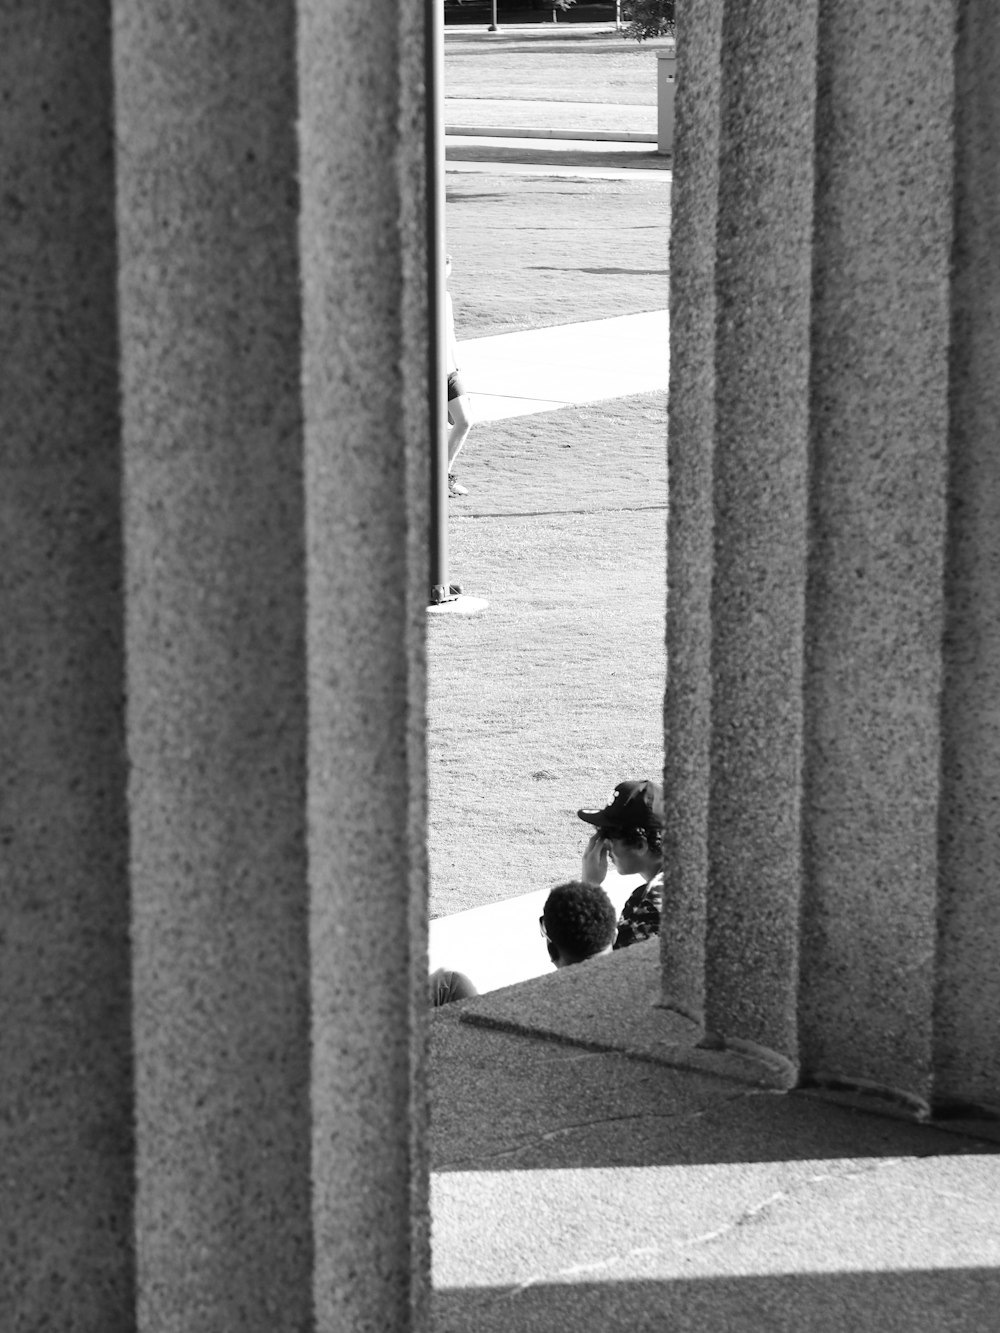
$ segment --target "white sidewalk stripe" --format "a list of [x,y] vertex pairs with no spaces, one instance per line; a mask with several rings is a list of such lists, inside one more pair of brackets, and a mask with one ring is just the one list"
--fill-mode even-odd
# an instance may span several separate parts
[[669,368],[669,323],[666,309],[649,312],[467,340],[459,343],[459,358],[464,381],[472,399],[478,421],[497,420],[552,410],[560,407],[667,389]]

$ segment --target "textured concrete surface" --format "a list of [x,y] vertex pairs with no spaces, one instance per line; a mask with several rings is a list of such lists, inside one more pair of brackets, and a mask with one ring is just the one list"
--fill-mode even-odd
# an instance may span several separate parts
[[137,1080],[140,1323],[166,1331],[403,1327],[420,1301],[427,1266],[421,1159],[420,1030],[426,1019],[422,636],[427,589],[427,328],[422,21],[414,9],[384,14],[379,43],[370,41],[371,7],[254,4],[237,12],[227,4],[155,4],[119,11],[116,37],[128,560]]
[[664,696],[664,733],[671,738],[664,776],[665,820],[664,855],[665,876],[671,887],[673,929],[662,936],[662,975],[665,1001],[701,1022],[705,1010],[708,867],[708,822],[710,783],[712,592],[714,523],[715,335],[716,314],[715,241],[718,208],[720,47],[722,8],[708,0],[690,0],[677,15],[684,37],[678,47],[675,141],[676,184],[672,202],[671,247],[671,382],[668,472],[673,516],[667,528],[667,583],[666,652],[669,663]]
[[712,589],[712,793],[707,832],[710,872],[707,908],[707,1014],[708,1027],[791,1054],[796,1048],[795,990],[801,877],[802,631],[805,585],[812,237],[815,5],[766,2],[726,11],[722,30],[716,271],[714,558]]
[[[5,91],[3,368],[3,719],[2,1150],[4,1328],[249,1330],[424,1327],[424,830],[423,670],[427,465],[423,13],[386,6],[373,44],[371,6],[153,4],[114,7],[115,126],[106,6],[20,6],[0,22]],[[863,791],[891,834],[877,872],[847,893],[831,879],[808,923],[806,984],[835,997],[830,1024],[849,1023],[880,1076],[926,1086],[928,1049],[946,1101],[995,1099],[997,1063],[995,656],[996,392],[997,35],[985,0],[961,6],[956,157],[952,151],[950,35],[918,0],[820,21],[820,134],[806,132],[808,16],[769,1],[748,11],[691,3],[705,33],[687,67],[692,211],[705,233],[676,251],[677,347],[693,333],[684,418],[697,461],[683,476],[695,524],[688,619],[695,673],[713,590],[765,641],[770,612],[787,648],[788,613],[774,599],[765,523],[751,515],[731,585],[709,562],[728,503],[770,505],[783,522],[802,447],[796,404],[764,355],[801,380],[801,218],[808,153],[786,162],[788,145],[818,145],[825,248],[809,259],[825,314],[811,402],[842,404],[866,445],[860,483],[824,458],[832,609],[851,582],[853,538],[893,602],[891,615],[865,590],[859,667],[828,643],[829,680],[847,696],[861,737],[874,699],[882,754],[902,759]],[[474,1000],[433,1017],[435,1287],[438,1329],[938,1330],[977,1333],[998,1325],[998,1157],[992,1143],[767,1088],[750,1060],[689,1049],[690,1026],[656,1008],[656,945]],[[760,1015],[793,969],[720,980],[712,955],[743,963],[731,900],[696,906],[706,866],[707,732],[697,708],[691,731],[670,733],[696,845],[682,902],[703,939],[679,959],[697,1001],[708,964],[710,1014]],[[125,822],[118,389],[126,454],[131,847]],[[732,654],[728,725],[770,740],[768,701]],[[927,797],[937,758],[922,729],[944,624],[943,820]],[[765,945],[782,944],[791,906],[769,883],[752,904]],[[720,401],[731,452],[713,515],[707,451]],[[739,412],[752,445],[778,426],[759,478],[740,474]],[[766,767],[748,750],[737,785],[767,811]],[[940,828],[942,893],[932,914],[926,860]],[[135,1121],[129,1031],[129,982],[135,983]],[[827,1010],[805,1000],[810,1053]],[[114,248],[112,147],[116,143],[120,250]],[[363,393],[373,363],[385,372],[382,397]],[[727,73],[717,148],[719,40]],[[307,803],[307,674],[314,702]],[[138,1235],[139,1309],[134,1310],[131,1236]],[[721,160],[721,269],[713,247]],[[850,788],[861,848],[875,846]],[[777,816],[778,859],[796,840]],[[938,431],[953,448],[945,485]],[[729,757],[717,725],[716,779]],[[954,218],[953,270],[941,260]],[[913,418],[912,456],[897,428]],[[734,373],[718,402],[713,377]]]
[[[432,1028],[432,1190],[434,1333],[551,1332],[592,1327],[610,1333],[669,1328],[701,1333],[836,1333],[845,1328],[912,1333],[981,1333],[993,1327],[1000,1284],[1000,1158],[996,1144],[868,1114],[798,1094],[784,1095],[611,1053],[471,1025],[462,1018],[477,1000],[437,1011]],[[521,988],[526,1013],[534,1009],[541,981]],[[557,974],[557,982],[587,973],[586,965]]]
[[708,9],[685,12],[678,76],[678,179],[673,222],[667,728],[668,904],[662,949],[665,997],[718,1032],[783,1052],[817,1083],[873,1084],[918,1104],[996,1099],[998,969],[995,961],[997,840],[986,804],[1000,766],[992,715],[980,702],[996,694],[996,464],[989,447],[999,415],[986,365],[996,341],[996,263],[983,229],[1000,195],[984,145],[998,113],[991,89],[996,42],[976,39],[984,18],[975,7],[961,26],[956,85],[953,39],[919,3],[850,13],[775,4],[726,9],[720,28]]
[[301,361],[295,120],[298,108],[293,13],[257,4],[239,17],[222,5],[150,5],[117,10],[116,69],[127,565],[135,1008],[139,1322],[163,1330],[273,1329],[278,1309],[291,1327],[307,1326],[312,1304],[305,763],[306,757]]
[[795,1073],[789,1063],[769,1052],[698,1046],[703,1031],[687,1017],[658,1005],[658,941],[651,940],[568,969],[550,973],[526,985],[513,985],[463,1003],[463,1018],[468,1023],[545,1036],[736,1079],[760,1087],[787,1088],[795,1083]]
[[133,1328],[133,1146],[123,621],[111,48],[106,6],[78,3],[5,5],[0,13],[0,82],[4,104],[0,149],[0,790],[0,1328],[125,1332]]
[[677,162],[683,182],[672,230],[675,324],[670,447],[671,488],[666,726],[679,742],[667,746],[666,786],[669,836],[667,866],[670,884],[678,874],[677,919],[671,921],[664,976],[680,1008],[705,1015],[711,1028],[790,1054],[796,1047],[795,997],[800,883],[802,716],[800,692],[806,551],[815,7],[764,4],[726,10],[723,23],[714,6],[685,13],[692,40],[680,43],[677,101]]
[[443,246],[428,206],[439,201],[427,182],[426,9],[416,4],[308,1],[299,5],[301,231],[308,627],[310,920],[312,1028],[312,1210],[315,1244],[315,1315],[317,1327],[356,1330],[420,1327],[427,1272],[422,1055],[426,1016],[426,788],[424,635],[430,574],[428,529],[432,369],[427,270],[431,246]]
[[807,876],[801,967],[808,980],[800,1012],[803,1061],[817,1071],[848,1071],[927,1096],[931,1089],[933,999],[937,920],[941,689],[949,380],[953,39],[918,3],[880,11],[857,7],[851,22],[820,21],[816,121],[816,213],[813,262],[811,552],[806,633],[807,756],[803,790]]
[[1000,478],[996,465],[996,444],[1000,436],[1000,288],[1000,249],[996,244],[996,220],[1000,215],[1000,172],[995,148],[1000,130],[1000,36],[989,4],[967,5],[958,38],[956,92],[956,204],[952,286],[950,421],[952,462],[949,483],[949,545],[945,581],[947,607],[944,646],[940,950],[943,979],[936,992],[935,1041],[937,1096],[976,1101],[987,1099],[1000,1085],[1000,901],[996,888],[1000,849],[1000,823],[995,816],[995,794],[1000,786],[1000,721],[996,709],[995,665],[1000,658]]

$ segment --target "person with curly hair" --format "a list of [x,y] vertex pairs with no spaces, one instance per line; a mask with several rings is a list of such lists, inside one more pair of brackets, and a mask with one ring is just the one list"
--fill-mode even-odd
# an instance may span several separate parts
[[549,957],[557,969],[579,963],[612,950],[617,933],[617,913],[606,892],[600,886],[572,881],[556,886],[548,895],[539,921],[541,932],[546,940]]
[[586,883],[601,885],[606,877],[609,859],[621,875],[642,874],[644,881],[627,899],[618,922],[618,935],[614,948],[619,949],[659,934],[664,885],[662,864],[663,788],[650,780],[619,782],[607,807],[593,811],[578,810],[578,818],[597,827],[584,852],[581,876]]

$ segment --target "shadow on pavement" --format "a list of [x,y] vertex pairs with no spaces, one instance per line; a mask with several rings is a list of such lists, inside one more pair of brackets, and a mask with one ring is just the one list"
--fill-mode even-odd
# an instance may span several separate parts
[[1000,1327],[1000,1274],[988,1267],[931,1270],[717,1277],[663,1281],[588,1282],[532,1285],[522,1289],[486,1288],[438,1291],[434,1297],[433,1333],[588,1333],[607,1333],[627,1329],[631,1333],[982,1333]]
[[[684,1070],[615,1052],[590,1050],[557,1040],[474,1025],[462,1019],[463,1013],[489,1002],[489,996],[436,1010],[432,1030],[432,1080],[431,1153],[434,1172],[487,1170],[491,1173],[805,1162],[833,1160],[949,1158],[1000,1153],[998,1145],[981,1138],[836,1104],[806,1092],[780,1093],[704,1073]],[[531,993],[558,985],[566,974],[554,974],[518,988]]]

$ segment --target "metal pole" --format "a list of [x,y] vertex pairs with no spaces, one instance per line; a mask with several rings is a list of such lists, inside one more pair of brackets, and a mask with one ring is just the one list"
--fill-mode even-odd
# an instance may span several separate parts
[[430,525],[430,603],[436,604],[448,599],[451,594],[448,571],[448,497],[446,356],[444,310],[445,257],[444,221],[445,217],[444,88],[443,57],[444,34],[443,0],[426,0],[427,169],[428,297],[431,336],[430,377],[431,484]]
[[487,31],[494,32],[498,31],[498,0],[492,0],[492,21]]

